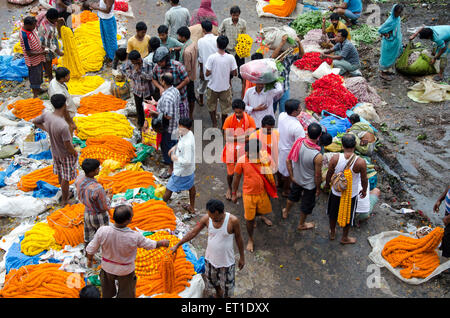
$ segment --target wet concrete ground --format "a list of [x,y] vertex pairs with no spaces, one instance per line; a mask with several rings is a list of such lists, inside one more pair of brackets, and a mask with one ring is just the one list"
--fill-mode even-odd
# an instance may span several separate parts
[[[408,220],[380,209],[379,204],[375,208],[372,218],[360,227],[351,230],[351,235],[357,238],[358,242],[351,246],[342,246],[338,241],[342,232],[337,231],[337,240],[330,242],[328,238],[328,220],[325,214],[327,196],[322,194],[310,219],[317,225],[314,230],[299,233],[296,229],[299,218],[299,207],[295,206],[287,220],[281,220],[281,209],[285,204],[285,199],[273,200],[273,212],[270,216],[274,224],[270,228],[259,221],[255,233],[255,253],[245,252],[246,264],[242,271],[237,271],[235,296],[240,297],[431,297],[449,297],[450,275],[444,274],[424,284],[417,286],[409,285],[398,280],[386,269],[381,269],[382,283],[380,288],[368,288],[367,281],[370,274],[367,270],[371,262],[367,257],[371,250],[367,237],[385,231],[402,229]],[[382,109],[376,109],[391,128],[398,121],[409,121],[415,132],[424,129],[412,119],[424,118],[424,114],[448,113],[448,105],[418,105],[405,98],[406,86],[399,78],[390,87],[382,89],[379,80],[374,78],[372,85],[378,87],[382,96],[389,104]],[[226,188],[226,167],[222,164],[204,164],[197,164],[196,177],[197,199],[196,204],[199,214],[187,223],[193,226],[199,220],[200,214],[204,212],[206,202],[211,198],[219,198],[225,202],[226,210],[238,216],[241,221],[241,228],[245,242],[247,238],[243,216],[242,200],[236,205],[224,199]],[[236,1],[213,1],[213,8],[217,14],[219,21],[227,17],[229,8],[236,4],[241,7],[243,19],[247,21],[249,35],[254,36],[261,22],[264,26],[281,25],[286,22],[267,18],[261,19],[257,18],[254,0]],[[156,29],[163,21],[163,15],[169,5],[156,6],[156,0],[131,0],[136,19],[129,19],[129,32],[131,37],[136,22],[142,20],[148,24],[150,35],[156,35]],[[412,179],[406,179],[407,175],[401,177],[420,185],[420,179],[427,185],[422,189],[429,205],[445,185],[448,175],[448,166],[442,165],[443,170],[432,176],[423,170]],[[402,145],[389,144],[383,140],[386,145],[385,157],[393,156],[392,160],[384,159],[396,174],[407,162],[394,157],[402,151],[409,151],[408,160],[419,160],[416,150],[423,151],[412,143],[411,148],[401,149]],[[402,187],[397,187],[389,174],[379,173],[378,185],[383,191],[381,202],[390,200],[404,194]],[[195,118],[202,120],[204,129],[210,126],[210,119],[206,107],[201,108],[196,105]],[[204,255],[207,237],[205,229],[192,243],[197,249],[199,255]],[[439,134],[433,135],[444,149],[441,160],[447,163],[445,150],[448,146],[448,132],[443,139]],[[192,10],[199,6],[200,0],[182,0],[180,4]],[[432,131],[448,130],[448,122],[443,119],[432,126]],[[370,61],[369,71],[376,75],[373,70],[377,62],[376,54],[363,55]],[[306,92],[294,88],[291,91],[291,97],[303,100]],[[234,78],[233,83],[234,97],[240,97],[240,81]],[[4,235],[19,220],[14,220],[1,228]],[[177,212],[182,210],[178,203],[172,201],[170,204]],[[439,151],[432,143],[426,150]],[[400,138],[414,139],[414,135],[407,137],[400,132]],[[3,22],[1,17],[5,17],[3,10],[0,14],[0,28]],[[156,161],[149,160],[153,166]],[[447,125],[441,128],[437,124]],[[394,188],[390,192],[388,186]]]

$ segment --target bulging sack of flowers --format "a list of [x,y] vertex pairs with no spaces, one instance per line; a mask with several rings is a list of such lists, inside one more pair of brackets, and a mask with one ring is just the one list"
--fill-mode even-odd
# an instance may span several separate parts
[[240,71],[242,78],[256,84],[266,84],[271,83],[275,81],[279,78],[279,72],[275,60],[270,58],[254,60],[244,64],[240,67]]
[[[264,39],[265,43],[271,48],[269,49],[275,50],[281,43],[282,39],[284,35],[288,35],[289,38],[294,39],[297,37],[296,31],[292,28],[286,25],[280,27],[266,27],[262,29],[261,34]],[[282,51],[286,50],[290,47],[295,47],[297,44],[293,41],[288,41],[282,46]]]
[[396,68],[398,72],[407,75],[412,75],[421,76],[433,74],[437,73],[435,66],[430,64],[431,58],[420,50],[421,52],[418,58],[411,65],[409,62],[409,58],[412,53],[419,51],[413,48],[410,42],[407,46],[401,55],[398,59],[396,63]]

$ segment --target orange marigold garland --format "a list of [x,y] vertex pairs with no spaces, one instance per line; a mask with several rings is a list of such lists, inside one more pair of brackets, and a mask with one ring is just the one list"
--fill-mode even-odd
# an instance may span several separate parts
[[174,293],[162,293],[164,294],[160,294],[152,297],[153,298],[181,298],[178,294]]
[[[137,296],[143,295],[150,296],[156,294],[166,294],[164,290],[165,283],[164,283],[161,265],[164,257],[170,252],[168,249],[179,242],[178,238],[164,231],[160,231],[148,237],[150,239],[157,241],[164,239],[168,239],[170,243],[168,248],[164,247],[161,247],[155,250],[138,249],[136,260],[136,274],[137,278],[136,293]],[[170,257],[174,257],[173,264],[173,291],[169,294],[173,295],[182,292],[185,288],[190,286],[189,280],[196,274],[193,265],[186,259],[186,255],[181,247],[179,248],[175,256],[168,256]]]
[[79,292],[85,285],[84,280],[80,274],[67,272],[58,269],[62,264],[45,263],[41,264],[23,266],[18,269],[13,269],[6,275],[4,287],[0,292],[0,298],[79,298]]
[[[132,222],[127,226],[134,230],[137,228],[143,231],[154,231],[168,229],[172,231],[176,229],[176,218],[172,210],[164,201],[151,199],[146,202],[133,205],[133,217]],[[113,209],[109,210],[111,222],[113,222]]]
[[112,95],[106,95],[100,92],[100,93],[82,98],[80,101],[80,106],[77,111],[79,114],[83,114],[85,115],[103,112],[121,110],[119,109],[124,109],[127,103],[126,101],[116,97]]
[[[59,187],[59,183],[58,176],[53,173],[53,164],[44,168],[39,169],[21,177],[21,178],[17,184],[18,189],[26,192],[34,190],[37,186],[37,181],[43,181],[48,183],[54,186]],[[69,182],[71,184],[75,181],[73,180]]]
[[12,104],[8,105],[8,109],[12,109],[12,113],[17,117],[28,121],[37,117],[42,114],[42,112],[45,108],[43,101],[38,98],[31,99],[27,99],[19,100]]
[[156,187],[154,180],[153,173],[146,171],[123,171],[111,176],[103,176],[98,178],[98,182],[102,184],[105,189],[112,189],[113,194],[124,192],[129,189],[139,188],[144,187],[146,188],[150,186]]
[[399,267],[404,268],[399,272],[403,277],[408,279],[413,277],[422,278],[426,278],[441,264],[438,256],[436,250],[442,240],[445,231],[439,226],[427,235],[419,239],[417,239],[401,235],[393,239],[386,243],[382,251],[382,255],[394,268]]
[[121,163],[123,166],[131,161],[136,156],[135,147],[128,141],[122,138],[112,135],[104,135],[106,136],[88,138],[86,141],[86,147],[82,149],[79,158],[79,162],[81,166],[83,160],[87,158],[99,160],[101,164],[106,160],[111,159]]
[[163,283],[163,288],[165,293],[169,293],[169,294],[173,292],[175,283],[174,262],[174,257],[175,257],[170,250],[167,250],[165,254],[163,255],[159,269],[160,272],[162,277]]
[[66,205],[65,207],[55,211],[48,216],[47,217],[47,221],[50,227],[56,231],[54,236],[57,243],[62,246],[69,245],[74,247],[84,242],[84,217],[85,205],[81,204],[70,205]]

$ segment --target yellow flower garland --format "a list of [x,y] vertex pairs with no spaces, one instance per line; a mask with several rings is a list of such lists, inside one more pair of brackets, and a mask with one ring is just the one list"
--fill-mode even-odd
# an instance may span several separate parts
[[106,81],[101,77],[97,75],[94,76],[86,76],[79,78],[71,78],[69,82],[67,82],[67,84],[68,90],[71,95],[83,95],[91,92],[95,90]]
[[23,54],[23,52],[22,48],[20,44],[20,42],[18,42],[14,45],[13,49],[13,53],[18,53]]
[[61,65],[69,69],[70,71],[71,78],[79,78],[83,76],[86,72],[82,65],[78,49],[78,47],[74,38],[74,35],[71,29],[65,26],[61,26],[61,37],[63,42],[64,54],[61,58]]
[[104,58],[106,53],[103,47],[100,30],[100,22],[98,21],[85,22],[74,31],[75,38],[83,67],[87,72],[94,72],[99,71],[102,67]]
[[342,192],[341,197],[339,208],[338,217],[338,222],[339,226],[344,227],[350,223],[351,217],[351,204],[352,196],[351,198],[352,192],[352,173],[350,169],[346,169],[344,172],[344,175],[347,181],[347,189]]
[[244,58],[250,56],[251,48],[252,48],[253,40],[248,34],[239,34],[235,48],[237,54],[240,58]]
[[51,249],[55,249],[57,250],[61,249],[61,246],[57,244],[54,237],[55,231],[46,223],[41,222],[34,225],[33,228],[25,233],[24,238],[21,243],[21,252],[26,255],[33,256],[38,254],[45,250]]
[[133,134],[133,129],[125,116],[117,113],[109,112],[103,112],[94,114],[84,117],[79,117],[77,116],[73,118],[74,122],[77,127],[77,135],[80,139],[85,140],[90,137],[98,137],[106,135],[114,135],[120,137],[127,138],[131,138]]

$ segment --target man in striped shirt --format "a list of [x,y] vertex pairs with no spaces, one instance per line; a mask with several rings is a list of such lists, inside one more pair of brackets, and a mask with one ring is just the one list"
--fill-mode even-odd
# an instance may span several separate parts
[[173,169],[173,162],[168,152],[177,144],[177,137],[171,135],[177,131],[179,119],[182,117],[187,117],[189,116],[180,114],[179,106],[181,98],[179,90],[173,86],[174,78],[171,72],[167,72],[162,74],[160,81],[163,84],[161,97],[157,103],[152,99],[150,103],[157,107],[156,111],[150,110],[150,114],[155,117],[162,113],[167,121],[167,127],[164,127],[164,130],[162,134],[161,149],[163,156],[163,161],[166,165],[170,165],[168,171],[161,175],[161,178],[166,179],[172,175]]
[[43,66],[45,61],[45,57],[48,52],[42,48],[40,39],[36,30],[36,18],[29,16],[24,19],[22,28],[19,33],[20,44],[24,53],[24,59],[29,71],[30,88],[32,89],[34,98],[37,98],[41,94],[45,91],[40,89],[43,82]]
[[95,176],[98,175],[100,168],[100,162],[95,159],[85,159],[82,163],[82,168],[85,174],[84,176],[81,175],[76,179],[75,184],[79,201],[85,205],[84,222],[84,235],[85,245],[87,246],[94,236],[96,232],[101,226],[109,224],[109,216],[108,212],[110,208],[109,200],[111,199],[112,193],[104,190],[103,186],[96,181]]

